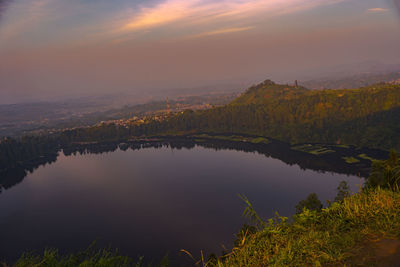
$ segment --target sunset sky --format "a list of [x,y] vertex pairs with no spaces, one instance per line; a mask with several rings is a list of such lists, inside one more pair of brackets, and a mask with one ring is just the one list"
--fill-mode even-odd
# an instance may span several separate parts
[[257,81],[269,78],[279,81],[299,80],[313,78],[341,66],[357,66],[366,62],[381,62],[385,64],[400,64],[400,19],[395,0],[186,0],[0,0],[0,103],[5,103],[117,92],[145,92],[157,89],[180,87],[179,88],[247,81]]

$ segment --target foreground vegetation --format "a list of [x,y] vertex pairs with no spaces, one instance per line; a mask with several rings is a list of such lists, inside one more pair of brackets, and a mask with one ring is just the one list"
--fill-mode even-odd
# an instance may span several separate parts
[[245,227],[238,235],[239,240],[238,244],[228,256],[218,260],[210,261],[209,265],[220,266],[376,266],[398,266],[400,262],[400,193],[399,189],[400,177],[400,164],[397,153],[392,150],[388,159],[373,162],[371,174],[365,187],[361,192],[350,196],[345,181],[338,186],[338,193],[334,202],[325,209],[322,209],[322,204],[315,194],[311,194],[306,200],[300,201],[297,207],[297,214],[290,218],[278,216],[265,222],[262,221],[246,198],[244,199],[248,206],[245,212],[256,224],[259,230],[252,233]]
[[[279,217],[269,220],[265,227],[253,235],[243,234],[241,245],[235,248],[229,256],[222,260],[213,263],[213,265],[226,266],[353,266],[371,266],[383,261],[389,262],[396,251],[391,251],[392,247],[381,247],[380,243],[392,243],[387,240],[398,240],[400,236],[400,193],[389,190],[375,189],[363,192],[344,199],[342,202],[337,202],[322,211],[304,209],[302,213],[295,215],[290,223],[287,217]],[[398,241],[393,241],[397,246]]]
[[[57,250],[53,249],[48,249],[44,251],[42,256],[27,254],[23,255],[17,262],[14,266],[17,267],[46,266],[72,267],[77,266],[81,266],[114,267],[122,267],[135,266],[133,260],[128,257],[120,256],[117,251],[114,252],[106,250],[97,251],[89,249],[86,251],[77,254],[73,254],[65,256],[60,255]],[[140,265],[140,260],[136,263]]]

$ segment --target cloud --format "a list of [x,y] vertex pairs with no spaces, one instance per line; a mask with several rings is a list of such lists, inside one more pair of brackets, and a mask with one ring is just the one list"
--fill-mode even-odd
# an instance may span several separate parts
[[251,27],[246,27],[228,28],[220,29],[212,31],[205,32],[198,34],[190,36],[191,38],[195,38],[209,36],[224,34],[231,33],[247,31],[252,29],[255,27],[249,26]]
[[368,12],[373,13],[381,13],[389,11],[387,10],[389,9],[381,8],[371,8],[367,10]]
[[164,0],[153,6],[141,6],[138,11],[122,26],[120,30],[125,31],[137,31],[145,29],[150,29],[184,21],[187,24],[212,23],[224,21],[236,21],[239,19],[244,19],[259,14],[262,16],[275,16],[283,14],[288,14],[313,8],[318,6],[323,5],[341,2],[346,0],[252,0],[224,0],[220,1],[200,0]]
[[7,8],[12,1],[13,0],[0,0],[0,20],[2,16],[5,12]]
[[174,1],[167,1],[159,4],[154,7],[142,7],[139,14],[135,15],[133,19],[125,25],[124,24],[124,29],[131,30],[145,28],[165,24],[169,22],[176,21],[185,17],[189,15],[195,11],[191,10],[194,3],[199,1],[187,0],[176,0]]
[[7,24],[0,28],[0,43],[6,42],[16,37],[16,36],[23,35],[32,30],[32,28],[38,27],[42,21],[46,21],[49,15],[46,9],[49,4],[51,0],[36,0],[28,2],[20,1],[4,1],[6,8],[11,2],[15,2],[12,7],[7,8],[9,13],[13,13],[11,21]]
[[110,4],[101,1],[95,2],[84,0],[72,0],[68,1],[60,0],[0,0],[0,3],[9,3],[6,16],[0,25],[0,50],[11,49],[30,48],[44,46],[61,45],[84,45],[98,41],[103,41],[109,39],[111,34],[122,22],[112,17],[124,7],[116,7],[112,10],[109,8]]
[[144,0],[131,1],[123,0],[115,4],[105,0],[100,1],[76,0],[0,0],[0,15],[9,2],[13,2],[7,10],[7,18],[0,28],[0,46],[4,48],[8,47],[13,49],[16,45],[21,47],[32,46],[49,46],[57,44],[65,45],[70,44],[80,45],[106,43],[112,43],[117,44],[140,39],[153,38],[159,39],[163,38],[198,37],[245,31],[257,25],[257,21],[264,20],[271,17],[294,13],[324,5],[333,4],[350,0],[154,0],[150,1]]

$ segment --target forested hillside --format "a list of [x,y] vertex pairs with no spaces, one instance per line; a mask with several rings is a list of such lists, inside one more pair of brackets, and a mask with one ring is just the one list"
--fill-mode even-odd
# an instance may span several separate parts
[[311,91],[301,86],[293,86],[277,84],[270,80],[267,80],[262,83],[257,85],[253,85],[248,89],[240,96],[234,100],[231,104],[245,105],[252,104],[268,104],[272,103],[276,101],[289,100],[294,99],[307,93]]
[[200,131],[256,134],[294,143],[309,142],[322,142],[368,146],[388,149],[393,147],[400,148],[400,85],[380,84],[368,87],[356,89],[326,90],[319,91],[284,85],[278,85],[268,80],[263,83],[252,87],[230,104],[222,107],[197,112],[187,111],[162,122],[155,122],[146,124],[131,130],[133,134],[142,135],[148,135],[160,133],[171,133]]

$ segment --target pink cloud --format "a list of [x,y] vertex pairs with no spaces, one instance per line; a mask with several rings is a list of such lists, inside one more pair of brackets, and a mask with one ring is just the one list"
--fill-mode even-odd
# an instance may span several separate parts
[[202,0],[166,0],[154,6],[144,6],[130,18],[121,28],[121,30],[128,31],[136,31],[144,29],[149,29],[170,24],[181,22],[196,24],[200,22],[205,24],[223,21],[230,21],[247,18],[260,13],[264,16],[274,16],[293,13],[323,5],[341,2],[346,0],[256,0],[216,1],[211,2]]
[[374,13],[381,13],[389,11],[387,10],[389,9],[381,8],[371,8],[367,10],[369,11],[367,12]]

